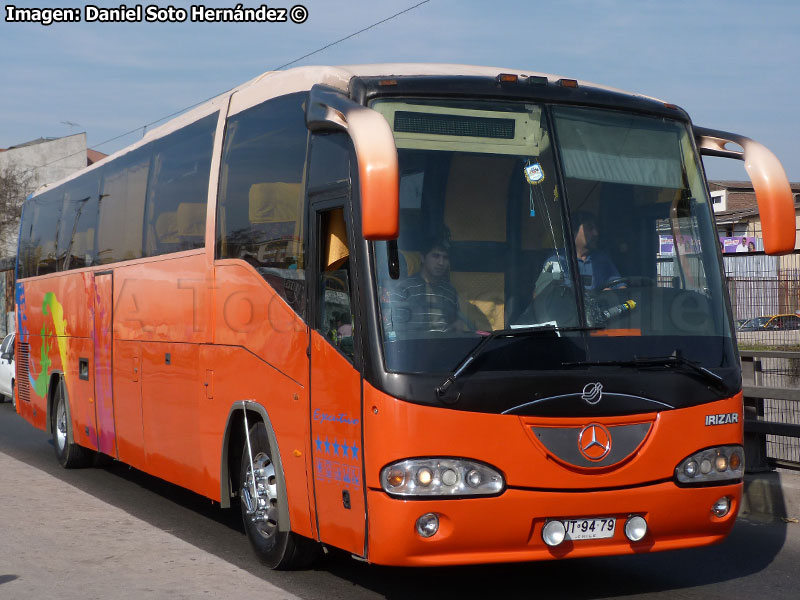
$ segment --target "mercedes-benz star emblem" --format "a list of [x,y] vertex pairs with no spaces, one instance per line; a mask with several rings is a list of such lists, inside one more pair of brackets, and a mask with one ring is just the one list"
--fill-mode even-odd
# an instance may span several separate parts
[[585,385],[582,391],[581,398],[589,404],[594,405],[600,402],[602,398],[602,393],[603,385],[599,381],[594,383],[590,383]]
[[584,457],[592,461],[599,461],[605,458],[609,454],[612,444],[611,436],[609,430],[601,424],[593,423],[586,426],[580,431],[578,439],[579,450]]

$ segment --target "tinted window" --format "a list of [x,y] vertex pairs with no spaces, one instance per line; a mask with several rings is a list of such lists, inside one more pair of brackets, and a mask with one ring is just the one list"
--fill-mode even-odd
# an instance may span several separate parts
[[215,113],[169,135],[155,143],[147,194],[144,255],[151,256],[204,247],[205,223],[208,189],[208,181],[218,113]]
[[333,133],[329,134],[318,134],[314,136],[312,144],[312,158],[309,177],[309,190],[329,187],[338,184],[348,184],[350,179],[350,154],[352,150],[352,143],[347,135],[343,133]]
[[303,314],[304,302],[303,219],[304,201],[303,185],[308,133],[305,123],[304,102],[307,94],[299,93],[273,99],[230,118],[227,125],[220,182],[216,253],[218,258],[240,258],[249,262],[287,301],[298,313]]
[[33,224],[31,244],[31,250],[33,257],[34,272],[30,275],[40,275],[52,273],[58,270],[57,259],[57,239],[63,201],[63,189],[58,188],[37,196],[33,201]]
[[142,239],[144,211],[150,161],[150,153],[147,146],[113,161],[104,170],[102,193],[100,197],[97,263],[102,264],[139,258],[143,255]]
[[18,277],[23,278],[35,275],[35,266],[33,263],[34,256],[32,242],[32,233],[33,219],[35,210],[32,201],[27,201],[24,205],[21,217],[19,240],[18,263]]
[[94,170],[65,184],[64,206],[63,214],[59,231],[59,263],[61,270],[80,268],[90,266],[95,263],[95,236],[97,225],[98,199],[100,171]]

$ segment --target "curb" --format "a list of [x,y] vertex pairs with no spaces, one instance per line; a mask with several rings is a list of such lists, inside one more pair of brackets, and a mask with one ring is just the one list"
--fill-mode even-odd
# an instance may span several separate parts
[[800,472],[781,469],[772,472],[745,474],[744,489],[739,514],[746,517],[781,519],[791,519],[800,518]]

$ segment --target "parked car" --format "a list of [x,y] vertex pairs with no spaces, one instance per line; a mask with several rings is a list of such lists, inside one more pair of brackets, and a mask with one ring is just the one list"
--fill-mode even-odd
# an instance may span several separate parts
[[749,319],[736,328],[740,331],[754,331],[777,330],[800,330],[800,316],[793,314],[784,314],[782,315],[773,315],[757,317]]
[[11,333],[6,336],[0,345],[0,400],[3,400],[8,397],[16,410],[15,383],[14,341],[15,334]]

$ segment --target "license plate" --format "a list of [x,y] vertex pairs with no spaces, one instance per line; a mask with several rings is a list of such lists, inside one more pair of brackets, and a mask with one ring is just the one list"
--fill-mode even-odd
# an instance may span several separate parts
[[584,519],[562,520],[566,530],[566,540],[580,540],[609,538],[613,537],[616,524],[616,518],[588,518]]

